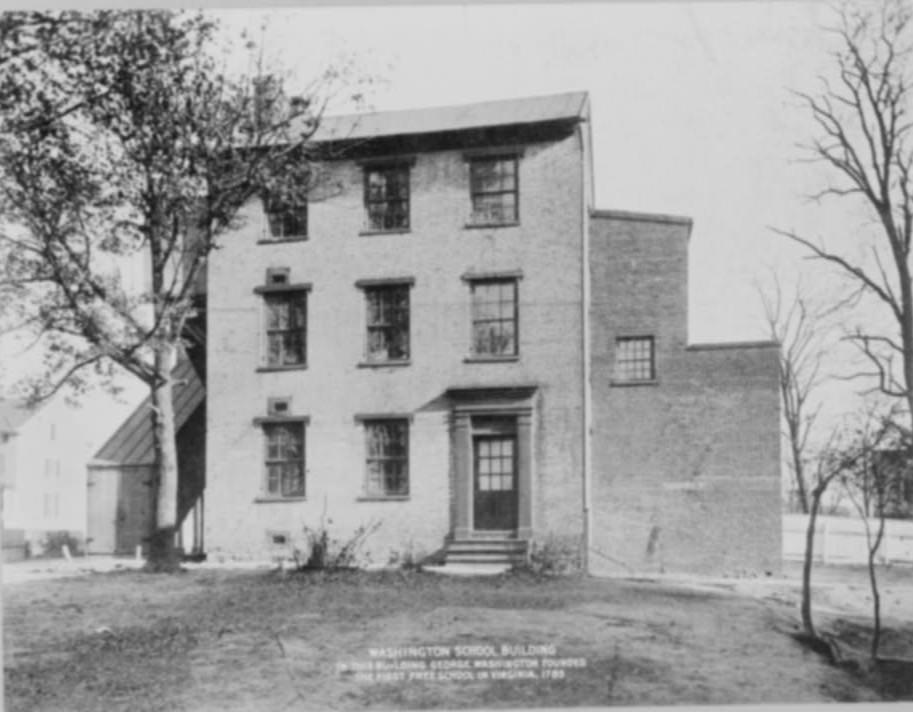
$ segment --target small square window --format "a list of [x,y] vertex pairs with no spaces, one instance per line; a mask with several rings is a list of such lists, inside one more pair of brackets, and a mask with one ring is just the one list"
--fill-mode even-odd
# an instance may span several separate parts
[[472,210],[470,223],[474,225],[489,225],[510,224],[518,222],[518,200],[517,159],[515,155],[507,156],[470,158],[470,187]]
[[640,337],[620,337],[616,339],[615,362],[613,380],[620,383],[625,383],[651,381],[655,379],[655,366],[654,339],[651,335]]
[[265,469],[266,473],[265,490],[266,495],[272,497],[305,497],[305,442],[303,422],[273,422],[263,424],[265,444]]
[[406,163],[387,166],[369,167],[365,169],[364,186],[364,199],[366,208],[367,230],[372,231],[387,231],[408,230],[410,221],[410,184],[409,180],[410,168]]
[[514,356],[518,355],[518,328],[517,283],[516,279],[493,279],[471,282],[472,318],[472,355],[478,357],[491,357]]
[[267,195],[263,200],[267,218],[269,238],[275,240],[307,239],[308,203],[300,197],[294,202],[288,201],[273,195]]
[[365,287],[365,294],[367,309],[366,360],[371,363],[391,361],[404,361],[410,358],[410,310],[409,297],[410,287],[406,284],[392,284],[388,285]]
[[371,497],[404,496],[409,495],[409,454],[408,419],[390,419],[368,420],[364,422],[366,441],[366,482],[365,487],[366,495]]

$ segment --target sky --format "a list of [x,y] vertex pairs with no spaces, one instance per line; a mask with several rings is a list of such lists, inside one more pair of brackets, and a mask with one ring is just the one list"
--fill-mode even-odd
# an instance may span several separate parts
[[[690,334],[693,342],[766,339],[755,283],[775,267],[791,284],[801,254],[769,227],[826,232],[844,211],[810,207],[804,197],[820,185],[796,144],[810,134],[809,118],[790,89],[814,89],[817,74],[828,67],[827,4],[782,2],[642,3],[591,2],[587,3],[429,6],[378,6],[228,11],[221,14],[228,35],[247,27],[266,49],[266,58],[291,67],[294,77],[311,78],[342,56],[378,79],[367,94],[373,110],[403,109],[581,90],[591,95],[596,207],[684,215],[694,218],[690,255]],[[819,267],[805,281],[825,280]],[[352,111],[340,102],[333,113]]]
[[[723,2],[506,4],[322,6],[213,10],[238,51],[244,29],[265,48],[265,62],[290,68],[290,90],[303,87],[329,67],[349,66],[353,76],[374,78],[365,91],[369,109],[393,110],[584,90],[591,98],[596,208],[688,215],[695,221],[690,245],[689,328],[691,342],[766,340],[757,286],[775,270],[787,292],[800,277],[806,289],[831,294],[844,288],[822,264],[801,259],[803,252],[772,231],[772,226],[844,242],[865,223],[865,217],[845,204],[813,204],[805,198],[827,181],[819,166],[807,164],[798,145],[812,134],[810,116],[791,90],[816,90],[818,76],[832,66],[828,53],[832,39],[822,28],[832,20],[828,4],[820,2]],[[235,51],[225,61],[240,68],[250,61],[248,53]],[[348,113],[354,109],[341,93],[329,112]]]

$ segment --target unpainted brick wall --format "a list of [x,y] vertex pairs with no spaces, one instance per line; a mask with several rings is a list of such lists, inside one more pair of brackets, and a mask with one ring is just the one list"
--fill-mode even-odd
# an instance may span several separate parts
[[[684,571],[722,574],[772,571],[778,569],[781,555],[780,508],[779,406],[776,345],[757,344],[704,347],[687,347],[687,247],[690,225],[681,221],[629,216],[614,218],[610,216],[592,220],[591,276],[592,280],[593,486],[591,570],[600,573],[629,573],[635,571]],[[657,381],[638,385],[619,385],[612,382],[615,338],[624,335],[651,335],[655,336]]]

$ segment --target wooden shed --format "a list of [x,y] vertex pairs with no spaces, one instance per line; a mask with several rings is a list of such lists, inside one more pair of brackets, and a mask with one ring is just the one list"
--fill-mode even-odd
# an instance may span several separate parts
[[[155,472],[155,457],[151,401],[148,397],[126,420],[96,454],[88,466],[87,551],[91,554],[133,554],[139,546],[145,552],[147,538],[151,530],[154,507],[152,482]],[[201,555],[203,551],[203,496],[205,485],[205,390],[203,382],[189,359],[184,359],[175,367],[173,396],[177,437],[178,473],[178,543],[186,555]]]

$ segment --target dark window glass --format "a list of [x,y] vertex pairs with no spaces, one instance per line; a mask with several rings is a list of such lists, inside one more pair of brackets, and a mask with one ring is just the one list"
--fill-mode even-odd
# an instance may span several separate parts
[[497,280],[493,281],[476,282],[472,284],[472,322],[473,354],[480,356],[503,356],[518,354],[517,333],[517,286],[515,280]]
[[470,161],[470,186],[472,205],[471,223],[476,224],[494,224],[513,223],[518,221],[518,202],[517,159],[513,156],[476,158]]
[[367,288],[365,291],[367,307],[367,339],[366,356],[368,361],[381,361],[404,360],[409,359],[409,287],[405,285],[390,285]]
[[269,228],[269,236],[274,239],[304,239],[307,235],[307,220],[308,216],[307,203],[302,201],[293,204],[272,196],[267,196],[264,201]]
[[265,295],[266,315],[267,363],[270,366],[304,365],[306,361],[306,327],[307,295],[306,291],[275,292]]
[[271,423],[263,425],[266,445],[266,493],[271,496],[286,497],[301,497],[305,495],[304,465],[305,461],[304,448],[304,423]]
[[409,494],[408,463],[408,420],[384,420],[368,421],[364,423],[366,435],[366,493],[370,496],[404,496]]
[[365,169],[365,202],[367,214],[367,229],[374,231],[383,231],[405,229],[409,229],[409,166],[405,165],[390,166]]

